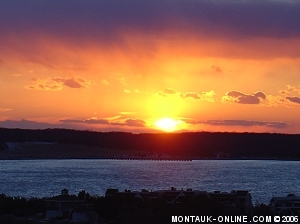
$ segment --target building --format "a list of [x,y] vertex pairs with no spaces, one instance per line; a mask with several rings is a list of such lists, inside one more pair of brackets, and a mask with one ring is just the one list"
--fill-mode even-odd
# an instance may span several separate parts
[[300,197],[295,195],[296,194],[289,194],[285,197],[273,197],[270,201],[270,208],[271,212],[273,215],[286,216],[300,216]]
[[73,221],[71,222],[91,222],[91,221],[96,223],[99,218],[91,209],[93,206],[90,204],[85,203],[85,200],[83,200],[79,199],[76,195],[69,195],[68,190],[64,188],[61,192],[61,195],[56,196],[49,198],[45,199],[46,205],[46,211],[45,218],[46,220],[55,219],[68,219]]
[[106,197],[113,197],[117,198],[121,200],[130,200],[134,199],[139,200],[146,202],[151,202],[155,200],[158,200],[164,203],[171,204],[177,204],[175,205],[192,203],[196,201],[200,202],[199,204],[210,206],[216,206],[221,209],[224,214],[229,215],[246,215],[250,217],[252,216],[253,212],[252,198],[249,192],[244,190],[234,190],[228,193],[219,191],[209,192],[189,189],[185,190],[184,189],[178,190],[172,186],[170,189],[166,190],[152,191],[150,192],[146,190],[138,191],[124,190],[126,191],[120,193],[118,189],[107,189],[106,193]]
[[224,192],[216,191],[208,193],[208,194],[215,202],[224,207],[224,213],[232,215],[246,215],[251,218],[253,211],[253,209],[252,198],[249,192],[244,190],[233,190],[230,192]]

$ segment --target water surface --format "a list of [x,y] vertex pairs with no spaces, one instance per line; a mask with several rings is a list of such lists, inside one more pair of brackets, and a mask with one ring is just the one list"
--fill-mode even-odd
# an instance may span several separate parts
[[37,197],[51,196],[59,194],[61,189],[66,188],[73,194],[77,194],[80,190],[84,190],[93,195],[98,195],[103,196],[107,188],[117,188],[122,191],[126,189],[137,190],[145,189],[154,190],[169,189],[172,185],[178,189],[194,188],[192,189],[211,191],[218,190],[222,191],[241,190],[249,190],[253,199],[253,203],[260,202],[268,203],[272,196],[285,196],[289,193],[294,193],[300,195],[300,181],[299,177],[300,169],[300,161],[281,161],[247,160],[205,160],[183,161],[162,161],[118,160],[2,160],[0,163],[0,192],[10,196]]

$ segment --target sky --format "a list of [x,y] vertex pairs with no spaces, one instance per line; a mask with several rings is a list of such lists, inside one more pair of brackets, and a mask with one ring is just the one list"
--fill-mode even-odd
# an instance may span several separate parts
[[40,129],[49,128],[67,128],[100,131],[123,131],[136,133],[170,131],[183,132],[205,131],[222,132],[243,132],[300,133],[300,0],[294,0],[39,0],[5,0],[0,3],[0,127]]

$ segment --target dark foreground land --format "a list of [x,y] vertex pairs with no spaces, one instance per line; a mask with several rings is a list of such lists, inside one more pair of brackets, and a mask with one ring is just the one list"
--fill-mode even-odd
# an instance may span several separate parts
[[[79,223],[105,223],[126,224],[130,223],[141,224],[148,224],[153,223],[160,224],[171,223],[171,219],[173,215],[188,216],[194,215],[199,216],[213,216],[215,217],[223,215],[240,215],[245,213],[238,214],[226,211],[224,204],[218,200],[201,197],[194,197],[189,200],[180,201],[180,203],[169,203],[167,198],[155,200],[141,200],[141,198],[133,197],[134,194],[127,193],[121,197],[115,197],[91,196],[86,191],[81,191],[76,195],[69,195],[73,202],[82,200],[85,204],[92,205],[93,214],[98,216],[97,221],[81,222]],[[63,218],[56,218],[46,219],[47,201],[50,198],[32,198],[28,199],[19,197],[11,197],[0,193],[0,224],[26,224],[49,223],[63,224],[71,223],[72,214],[64,214],[67,216]],[[251,215],[270,215],[270,206],[263,204],[256,204],[252,210]]]
[[277,134],[265,133],[216,133],[204,132],[182,133],[158,133],[152,134],[148,133],[136,134],[121,132],[103,132],[83,131],[63,129],[30,130],[22,129],[12,129],[0,128],[0,159],[15,159],[72,158],[87,158],[144,159],[267,159],[300,160],[300,135]]

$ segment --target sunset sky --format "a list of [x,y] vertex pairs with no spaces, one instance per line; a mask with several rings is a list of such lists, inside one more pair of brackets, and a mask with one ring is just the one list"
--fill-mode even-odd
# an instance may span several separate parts
[[5,0],[0,2],[0,127],[21,128],[66,128],[101,131],[159,132],[167,126],[167,131],[210,131],[300,133],[300,1],[296,0]]

